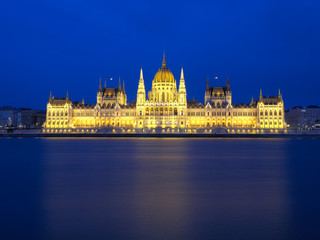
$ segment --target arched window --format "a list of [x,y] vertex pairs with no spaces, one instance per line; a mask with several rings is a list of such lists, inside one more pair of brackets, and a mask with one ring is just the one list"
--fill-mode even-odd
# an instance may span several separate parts
[[268,115],[267,109],[265,112],[265,116],[269,116]]
[[263,111],[260,111],[260,116],[263,116]]
[[272,111],[270,109],[270,114],[268,115],[272,116]]
[[177,115],[177,108],[174,108],[174,115]]
[[163,108],[161,106],[160,111],[160,115],[163,115]]
[[162,96],[162,102],[165,102],[165,93],[163,91]]
[[142,110],[140,110],[139,115],[142,116]]
[[274,112],[274,116],[277,116],[277,111],[275,110]]
[[[181,110],[180,115],[183,116],[184,114],[183,110]],[[209,115],[209,112],[208,113]]]
[[59,116],[59,112],[57,112],[57,116]]
[[146,115],[149,115],[149,108],[146,108]]
[[49,110],[48,114],[49,118],[51,116],[51,112]]
[[279,110],[279,116],[282,116],[282,112],[283,111]]

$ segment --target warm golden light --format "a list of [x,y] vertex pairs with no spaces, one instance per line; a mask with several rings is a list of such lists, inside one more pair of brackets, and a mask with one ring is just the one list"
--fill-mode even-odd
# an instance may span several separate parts
[[70,101],[68,93],[66,98],[52,98],[51,93],[47,107],[47,116],[43,132],[48,133],[95,133],[100,129],[109,129],[113,133],[133,133],[137,132],[142,133],[175,133],[179,132],[186,133],[215,133],[214,128],[225,129],[225,132],[232,134],[241,133],[251,134],[262,133],[286,133],[286,124],[284,120],[284,105],[280,91],[278,96],[265,98],[260,91],[260,99],[254,102],[253,97],[250,104],[232,104],[229,78],[225,87],[210,87],[208,80],[205,95],[205,105],[194,101],[187,101],[187,94],[184,77],[184,73],[182,68],[178,89],[177,84],[172,72],[168,69],[164,58],[162,66],[155,75],[152,84],[152,89],[146,94],[142,69],[141,68],[136,103],[128,104],[125,89],[125,85],[120,82],[118,88],[102,88],[100,79],[99,90],[97,94],[97,103],[93,105]]

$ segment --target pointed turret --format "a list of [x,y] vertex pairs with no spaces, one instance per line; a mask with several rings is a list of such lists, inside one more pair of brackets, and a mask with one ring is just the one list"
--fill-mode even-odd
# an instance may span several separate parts
[[99,92],[103,91],[102,90],[101,83],[101,75],[100,77],[99,88]]
[[185,93],[186,91],[184,76],[183,67],[181,69],[181,74],[179,86],[179,92],[181,93]]
[[66,101],[70,101],[69,100],[68,90],[67,92]]
[[260,95],[259,99],[262,100],[263,96],[262,95],[262,90],[260,88]]
[[279,88],[278,98],[280,98],[281,100],[282,96]]
[[137,100],[138,104],[143,104],[145,101],[145,87],[144,83],[143,74],[142,67],[140,71],[140,76],[138,88],[137,95]]
[[138,91],[139,93],[139,90],[143,90],[145,93],[145,89],[143,75],[143,71],[141,67],[140,73],[140,77],[139,82]]
[[182,93],[186,93],[186,85],[184,79],[183,66],[181,69],[181,73],[179,87],[179,92]]
[[82,105],[84,105],[85,104],[84,99],[83,97],[82,101]]
[[163,58],[162,67],[165,68],[166,68],[166,63],[165,56],[165,52],[164,50]]
[[123,79],[123,90],[122,90],[125,95],[125,83]]
[[140,75],[140,79],[144,80],[143,79],[143,75],[142,66],[141,68]]
[[183,66],[181,69],[181,78],[179,78],[184,80],[184,77]]
[[105,90],[107,88],[106,81],[105,79],[105,83],[104,88]]
[[253,96],[252,95],[251,104],[255,103],[254,102]]
[[210,90],[209,85],[209,77],[207,77],[206,91],[209,91]]
[[230,85],[229,78],[229,74],[227,78],[226,89],[228,91],[230,91]]
[[120,75],[119,78],[118,90],[121,91],[121,84]]
[[49,103],[52,103],[52,92],[50,90]]

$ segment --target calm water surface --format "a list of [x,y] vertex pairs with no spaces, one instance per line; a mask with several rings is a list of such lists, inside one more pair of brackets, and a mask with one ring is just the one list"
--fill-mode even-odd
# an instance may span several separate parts
[[0,239],[140,239],[320,239],[320,173],[319,153],[320,139],[161,139],[25,139],[0,139],[0,175],[1,185],[0,208]]

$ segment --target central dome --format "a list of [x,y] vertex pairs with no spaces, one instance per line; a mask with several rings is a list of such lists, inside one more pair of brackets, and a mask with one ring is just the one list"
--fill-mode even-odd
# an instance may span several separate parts
[[172,73],[166,66],[165,55],[164,55],[163,59],[162,66],[155,75],[154,78],[154,83],[174,83],[175,81],[174,77]]

